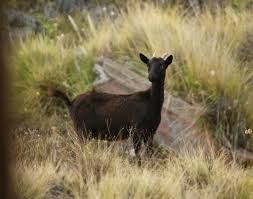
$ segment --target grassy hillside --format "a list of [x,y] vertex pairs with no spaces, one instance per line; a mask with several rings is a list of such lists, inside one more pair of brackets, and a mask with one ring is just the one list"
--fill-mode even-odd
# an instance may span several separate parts
[[187,15],[186,11],[178,6],[165,9],[146,4],[129,6],[127,11],[122,11],[119,17],[113,21],[107,17],[95,24],[90,17],[79,12],[73,16],[57,19],[46,23],[51,36],[35,36],[22,42],[14,58],[18,78],[17,83],[17,88],[25,101],[25,108],[34,111],[48,106],[47,100],[41,100],[44,96],[39,96],[35,89],[38,84],[52,84],[62,88],[72,95],[78,94],[90,87],[93,75],[91,70],[94,59],[99,56],[109,56],[121,62],[130,61],[134,65],[133,69],[147,71],[138,59],[138,52],[143,52],[150,56],[154,53],[161,55],[165,52],[173,54],[176,58],[167,76],[167,89],[190,103],[200,103],[206,107],[206,111],[200,122],[203,126],[211,129],[216,137],[221,143],[228,142],[233,146],[251,147],[251,136],[243,134],[246,130],[252,128],[253,120],[253,103],[251,99],[251,94],[253,90],[252,79],[252,45],[250,45],[253,30],[252,13],[248,11],[237,11],[231,8],[219,9],[214,13],[206,10],[197,18]]
[[144,6],[135,6],[132,12],[127,13],[123,12],[121,17],[114,23],[105,20],[96,27],[92,26],[91,31],[90,38],[85,42],[92,51],[96,54],[103,54],[107,53],[121,61],[125,58],[133,61],[137,68],[140,63],[138,60],[138,52],[141,51],[146,53],[151,56],[154,52],[159,56],[165,52],[175,54],[175,61],[170,71],[167,76],[167,85],[169,90],[191,103],[201,103],[205,105],[207,110],[203,116],[204,124],[213,129],[216,137],[220,140],[225,136],[232,145],[237,145],[246,146],[245,140],[251,140],[243,136],[245,129],[252,128],[253,110],[253,105],[251,100],[252,86],[252,60],[243,61],[241,56],[247,56],[245,52],[250,53],[252,47],[243,45],[247,40],[247,35],[252,33],[253,25],[251,21],[252,13],[245,11],[238,12],[230,8],[223,10],[218,10],[213,14],[207,10],[198,18],[188,16],[185,11],[177,7],[163,9],[148,5]]
[[[134,5],[129,4],[126,9],[122,9],[118,18],[113,20],[105,16],[102,20],[94,22],[88,14],[80,12],[67,16],[62,16],[49,20],[38,14],[45,30],[43,34],[30,36],[22,41],[13,41],[13,55],[10,60],[14,69],[13,103],[18,111],[19,130],[15,131],[16,150],[15,155],[17,162],[15,166],[17,194],[24,198],[43,198],[46,194],[65,193],[68,197],[81,198],[126,198],[130,197],[137,198],[213,198],[251,198],[253,185],[252,168],[245,169],[230,159],[225,153],[205,155],[201,148],[192,156],[186,151],[178,156],[171,154],[161,154],[150,159],[143,155],[143,164],[140,168],[126,153],[127,149],[115,144],[108,147],[106,143],[89,141],[84,144],[80,144],[74,134],[66,111],[61,102],[47,97],[39,85],[50,85],[66,91],[70,96],[74,96],[92,88],[92,83],[95,77],[92,70],[95,59],[100,56],[108,56],[120,62],[129,62],[133,69],[145,75],[146,67],[139,61],[138,53],[143,52],[149,56],[155,52],[158,57],[166,52],[174,55],[174,62],[167,74],[166,89],[190,103],[198,103],[205,107],[205,111],[199,120],[199,126],[208,129],[220,144],[231,148],[238,147],[253,149],[253,139],[251,132],[253,121],[253,103],[252,99],[253,88],[252,77],[253,73],[252,42],[253,32],[252,12],[245,10],[238,11],[230,7],[213,11],[205,10],[197,19],[177,4],[173,7],[161,8],[152,4],[140,4]],[[35,126],[37,130],[32,130]]]

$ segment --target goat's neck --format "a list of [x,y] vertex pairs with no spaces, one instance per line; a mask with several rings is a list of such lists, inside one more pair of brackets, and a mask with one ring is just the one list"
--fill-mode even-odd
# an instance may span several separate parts
[[162,107],[164,100],[164,81],[160,81],[162,82],[153,82],[151,88],[151,105],[153,110],[155,114],[160,114],[161,112]]

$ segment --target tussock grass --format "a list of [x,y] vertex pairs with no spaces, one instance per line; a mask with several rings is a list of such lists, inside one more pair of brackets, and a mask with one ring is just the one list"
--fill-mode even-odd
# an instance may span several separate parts
[[252,13],[248,11],[238,11],[229,7],[222,9],[218,9],[213,13],[207,9],[197,18],[189,15],[186,10],[177,6],[164,9],[150,4],[140,4],[129,5],[128,11],[122,11],[120,16],[115,22],[105,19],[97,27],[90,20],[90,35],[85,41],[85,46],[96,55],[105,55],[110,56],[121,61],[130,61],[135,69],[140,70],[145,70],[138,59],[138,52],[143,52],[151,56],[154,52],[158,55],[162,55],[165,52],[175,55],[174,63],[168,73],[167,80],[167,88],[175,94],[192,103],[200,103],[207,107],[207,111],[203,116],[201,121],[215,132],[214,135],[222,144],[227,143],[230,147],[239,146],[247,147],[251,148],[250,144],[252,137],[244,135],[245,130],[252,127],[253,109],[253,105],[250,99],[250,94],[253,90],[252,83],[252,67],[239,58],[242,50],[242,44],[245,43],[245,38],[252,29],[253,25],[251,21]]
[[30,116],[32,114],[39,117],[46,113],[52,113],[56,106],[56,101],[53,100],[48,98],[40,87],[41,86],[52,86],[66,91],[71,96],[78,94],[91,88],[94,77],[93,72],[93,65],[94,61],[93,56],[89,54],[81,47],[75,45],[62,35],[54,40],[50,39],[45,36],[35,36],[20,42],[13,53],[12,61],[14,66],[15,77],[14,94],[15,100],[20,100],[20,113]]
[[244,169],[233,161],[229,161],[225,153],[222,153],[218,156],[213,153],[207,155],[200,149],[196,149],[195,153],[188,154],[187,149],[178,156],[172,155],[168,155],[161,160],[158,157],[148,158],[143,153],[142,157],[142,165],[139,167],[135,159],[126,154],[127,149],[119,143],[108,143],[101,141],[89,140],[84,144],[79,142],[71,128],[65,133],[53,128],[47,132],[31,130],[29,131],[20,129],[15,132],[15,137],[16,151],[14,155],[17,162],[14,169],[16,184],[16,194],[21,198],[51,198],[58,193],[61,198],[157,198],[252,198],[253,183],[252,168]]
[[[154,53],[161,55],[165,52],[175,55],[174,63],[168,73],[166,84],[168,90],[172,91],[174,95],[178,96],[191,103],[199,103],[206,107],[206,111],[199,121],[200,124],[211,129],[219,142],[232,148],[237,147],[252,148],[252,136],[244,134],[247,129],[252,128],[253,120],[253,103],[250,96],[253,90],[252,79],[253,73],[251,63],[240,57],[251,57],[247,55],[241,55],[251,51],[249,46],[243,47],[249,34],[253,28],[252,13],[246,10],[239,11],[229,7],[212,11],[205,9],[198,18],[188,14],[186,10],[177,4],[173,7],[161,8],[154,4],[136,3],[130,3],[124,10],[122,9],[118,18],[112,21],[109,17],[94,23],[89,15],[80,13],[80,17],[86,20],[76,20],[70,16],[65,18],[67,25],[74,28],[68,33],[60,34],[60,29],[55,32],[60,36],[53,37],[54,33],[50,33],[50,40],[47,35],[29,38],[20,44],[13,59],[17,76],[16,87],[23,110],[19,111],[41,115],[38,111],[43,113],[47,112],[54,113],[55,100],[53,104],[38,91],[38,84],[52,85],[60,88],[72,96],[91,88],[91,82],[95,79],[92,70],[94,59],[99,56],[108,56],[123,62],[128,61],[136,71],[145,74],[146,70],[138,58],[138,52],[143,52],[150,56]],[[58,107],[57,113],[62,112]]]
[[[142,166],[138,166],[135,160],[127,154],[128,149],[119,143],[110,143],[92,140],[80,143],[69,124],[62,121],[65,114],[62,103],[53,99],[48,99],[39,86],[48,85],[59,88],[67,92],[70,97],[90,89],[94,78],[92,68],[95,58],[102,55],[111,57],[121,62],[128,61],[132,68],[144,74],[146,70],[139,60],[138,52],[143,52],[150,56],[155,52],[158,56],[167,51],[175,56],[174,62],[167,76],[166,88],[190,103],[199,103],[206,107],[206,111],[201,118],[200,124],[213,130],[215,136],[220,142],[231,148],[235,146],[252,148],[252,135],[244,133],[246,129],[251,128],[253,118],[252,85],[252,68],[250,62],[241,59],[240,52],[244,51],[245,36],[253,29],[252,13],[245,11],[238,11],[231,8],[218,9],[213,13],[207,9],[197,18],[190,15],[180,6],[161,8],[151,4],[136,3],[121,11],[119,17],[112,22],[108,17],[95,24],[88,15],[86,22],[65,19],[69,26],[78,26],[69,33],[53,37],[60,32],[41,35],[34,35],[14,44],[13,53],[11,60],[15,74],[13,94],[13,100],[19,110],[19,115],[29,128],[19,128],[14,132],[13,141],[10,148],[15,149],[10,152],[15,157],[16,163],[13,168],[14,178],[16,185],[15,193],[21,198],[54,198],[58,193],[60,198],[244,198],[253,198],[253,183],[252,168],[244,168],[233,161],[224,153],[217,155],[213,153],[206,154],[202,149],[196,149],[195,153],[186,149],[176,156],[171,154],[149,158],[143,153],[142,158]],[[37,130],[31,130],[35,123]],[[251,52],[248,48],[246,52]]]

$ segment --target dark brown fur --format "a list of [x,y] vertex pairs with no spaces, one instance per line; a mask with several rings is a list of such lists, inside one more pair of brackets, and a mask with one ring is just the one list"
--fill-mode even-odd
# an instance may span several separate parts
[[152,86],[148,90],[134,93],[127,95],[118,95],[93,91],[82,94],[78,96],[71,102],[66,95],[60,91],[53,89],[49,90],[49,95],[58,97],[62,99],[68,107],[70,114],[77,132],[80,137],[90,137],[109,140],[116,140],[127,139],[132,134],[135,151],[136,155],[140,148],[141,141],[148,145],[151,145],[153,137],[161,121],[161,111],[164,99],[164,81],[167,67],[172,61],[173,57],[171,55],[165,60],[161,58],[153,58],[149,60],[146,56],[140,54],[141,59],[148,67],[149,74],[148,78],[152,82]]

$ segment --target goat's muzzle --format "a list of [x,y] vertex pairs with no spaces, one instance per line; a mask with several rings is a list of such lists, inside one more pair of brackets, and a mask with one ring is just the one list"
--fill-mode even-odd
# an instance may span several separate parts
[[149,73],[148,78],[150,82],[154,82],[155,80],[155,79],[154,75],[150,75]]

